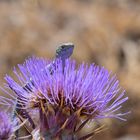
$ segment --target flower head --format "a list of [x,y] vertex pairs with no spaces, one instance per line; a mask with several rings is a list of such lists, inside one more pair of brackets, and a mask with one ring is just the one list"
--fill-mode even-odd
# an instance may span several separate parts
[[97,66],[94,64],[89,65],[82,63],[77,68],[76,62],[72,60],[67,59],[64,66],[62,60],[56,60],[52,62],[47,60],[33,57],[29,59],[22,65],[18,65],[20,72],[14,71],[19,81],[19,82],[14,81],[9,75],[5,77],[7,84],[10,89],[15,92],[21,106],[27,109],[31,109],[38,108],[40,116],[40,129],[44,136],[48,132],[46,137],[50,136],[55,133],[56,135],[61,132],[67,130],[68,133],[74,132],[76,127],[84,117],[85,121],[86,120],[106,118],[117,118],[121,120],[126,120],[122,117],[128,113],[118,113],[123,103],[129,98],[124,96],[124,91],[120,88],[118,80],[108,70],[103,67]]
[[13,132],[13,126],[9,117],[8,114],[7,114],[4,112],[0,112],[0,140],[9,139],[11,136]]

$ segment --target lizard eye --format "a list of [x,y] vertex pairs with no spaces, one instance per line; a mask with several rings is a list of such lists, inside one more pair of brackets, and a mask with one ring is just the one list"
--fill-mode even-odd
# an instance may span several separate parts
[[66,46],[61,46],[62,49],[66,48],[64,47]]

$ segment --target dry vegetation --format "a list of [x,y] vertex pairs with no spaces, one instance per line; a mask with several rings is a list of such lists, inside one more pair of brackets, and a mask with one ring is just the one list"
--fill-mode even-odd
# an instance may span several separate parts
[[101,140],[104,135],[104,140],[110,140],[118,139],[118,137],[133,135],[132,140],[140,140],[135,138],[135,136],[140,137],[139,130],[140,132],[140,109],[139,111],[140,103],[140,13],[140,0],[74,0],[1,0],[0,4],[0,79],[2,79],[5,74],[12,72],[12,67],[18,63],[22,63],[28,56],[34,55],[52,58],[54,54],[57,45],[64,42],[73,42],[76,46],[73,56],[76,59],[80,62],[84,61],[89,63],[93,62],[102,65],[117,74],[130,99],[125,108],[132,110],[132,114],[129,117],[127,123],[119,122],[107,122],[109,126],[108,130],[98,135],[97,134],[97,139]]

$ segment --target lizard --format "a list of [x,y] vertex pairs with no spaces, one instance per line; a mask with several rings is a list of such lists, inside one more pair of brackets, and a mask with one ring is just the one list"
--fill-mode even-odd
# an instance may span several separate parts
[[[42,69],[42,73],[43,71],[44,73],[45,69],[48,69],[51,75],[52,73],[53,75],[53,69],[55,69],[56,68],[55,63],[55,62],[57,59],[61,59],[62,61],[62,65],[64,69],[65,60],[69,58],[72,54],[73,53],[74,45],[71,43],[65,43],[63,44],[58,46],[57,51],[56,49],[55,57],[52,63],[51,63],[44,67],[46,68]],[[32,91],[30,86],[29,83],[33,81],[32,80],[30,77],[30,81],[29,81],[23,86],[23,90],[24,89],[27,91]]]
[[[65,60],[69,58],[72,54],[73,53],[74,45],[71,43],[65,43],[63,44],[58,46],[57,51],[56,49],[55,57],[52,63],[51,63],[46,66],[45,66],[44,70],[45,69],[47,68],[50,72],[50,74],[53,74],[53,70],[51,69],[55,68],[55,62],[57,59],[61,59],[62,61],[62,65],[64,69]],[[20,102],[16,101],[18,102],[16,103],[14,111],[15,112],[15,116],[19,116],[19,114],[22,118],[27,119],[28,119],[28,120],[34,130],[35,126],[34,122],[28,113],[25,109],[19,109],[20,105],[21,107]],[[32,79],[26,83],[23,87],[23,89],[27,91],[28,92],[32,92],[32,90],[29,84],[29,82],[32,82]],[[13,88],[9,86],[18,96],[19,96]],[[18,98],[20,99],[21,101],[21,97],[18,97],[17,96],[17,100],[18,100]]]
[[46,68],[49,69],[49,70],[52,75],[52,70],[54,66],[55,69],[55,62],[57,59],[61,59],[62,61],[63,68],[64,68],[65,60],[71,56],[73,52],[74,46],[72,43],[65,43],[61,45],[57,48],[55,55],[55,58],[53,62],[47,65],[45,68],[46,70]]

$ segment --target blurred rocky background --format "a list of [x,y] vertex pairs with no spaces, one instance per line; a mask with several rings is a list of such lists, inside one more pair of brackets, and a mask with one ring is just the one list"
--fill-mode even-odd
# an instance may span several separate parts
[[129,100],[125,105],[125,110],[130,110],[133,112],[128,117],[128,122],[123,122],[116,120],[104,120],[107,126],[106,130],[96,135],[95,140],[140,140],[140,0],[0,0],[0,81],[3,82],[3,78],[6,73],[12,74],[13,66],[23,62],[28,57],[34,55],[49,58],[53,58],[56,49],[59,44],[66,42],[73,42],[76,46],[74,51],[73,58],[77,60],[79,63],[83,61],[90,63],[94,62],[105,67],[115,73],[116,73],[122,87],[126,90]]

